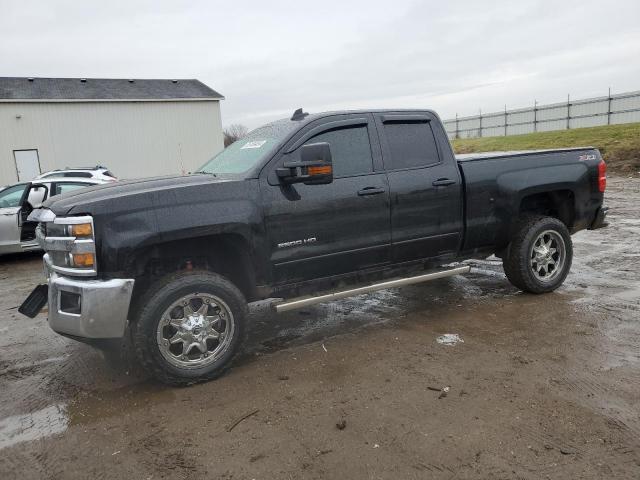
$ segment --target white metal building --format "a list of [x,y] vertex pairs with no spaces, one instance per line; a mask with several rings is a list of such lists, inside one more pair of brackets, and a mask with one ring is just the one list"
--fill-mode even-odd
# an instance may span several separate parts
[[23,180],[29,180],[40,173],[59,168],[104,165],[120,179],[189,172],[200,166],[223,148],[220,106],[221,95],[198,80],[172,80],[37,78],[0,77],[0,186]]

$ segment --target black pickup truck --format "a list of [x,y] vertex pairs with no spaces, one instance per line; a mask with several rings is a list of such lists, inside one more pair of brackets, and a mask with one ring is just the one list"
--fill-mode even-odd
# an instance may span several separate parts
[[184,176],[124,181],[51,198],[28,218],[38,223],[37,237],[43,249],[48,282],[37,287],[20,309],[34,317],[48,299],[49,325],[57,333],[86,342],[129,336],[142,364],[160,380],[172,384],[187,384],[216,377],[225,370],[240,347],[246,326],[247,303],[270,298],[277,312],[376,289],[419,282],[466,272],[469,266],[450,267],[451,262],[496,255],[502,259],[507,277],[518,289],[533,293],[552,292],[566,279],[572,261],[572,232],[605,226],[606,208],[602,207],[607,170],[598,150],[591,148],[485,154],[455,157],[438,115],[428,110],[398,110],[334,112],[310,115],[298,110],[292,117],[258,128],[214,157],[197,172]]

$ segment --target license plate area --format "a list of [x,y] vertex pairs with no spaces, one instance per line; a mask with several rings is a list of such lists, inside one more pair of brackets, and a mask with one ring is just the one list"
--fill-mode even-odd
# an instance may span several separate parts
[[33,290],[18,309],[20,313],[30,318],[35,318],[42,309],[48,300],[48,284],[42,284],[37,286]]

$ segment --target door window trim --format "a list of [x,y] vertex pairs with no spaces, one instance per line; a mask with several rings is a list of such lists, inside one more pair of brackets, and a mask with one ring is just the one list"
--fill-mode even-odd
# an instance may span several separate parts
[[[419,114],[389,113],[376,115],[376,125],[379,126],[378,132],[380,139],[380,144],[382,152],[382,157],[383,171],[388,172],[397,172],[426,169],[438,166],[444,164],[444,159],[442,150],[432,125],[433,117],[429,113]],[[410,167],[394,168],[388,168],[385,164],[385,156],[390,162],[392,157],[384,130],[384,123],[425,123],[429,126],[434,142],[439,161],[432,163]]]
[[[290,147],[282,153],[287,154],[291,153],[306,143],[311,138],[331,130],[348,127],[351,127],[363,125],[368,126],[368,121],[366,117],[342,120],[341,120],[324,123],[316,127],[309,130]],[[371,145],[371,138],[370,143]]]
[[292,137],[272,158],[263,168],[260,177],[265,178],[270,186],[277,186],[281,185],[275,174],[275,170],[286,155],[298,148],[311,138],[327,131],[347,127],[366,126],[368,134],[372,159],[372,171],[360,174],[337,176],[333,179],[353,178],[383,173],[382,150],[380,139],[375,120],[370,112],[349,118],[339,118],[350,114],[340,114],[323,117],[310,123]]

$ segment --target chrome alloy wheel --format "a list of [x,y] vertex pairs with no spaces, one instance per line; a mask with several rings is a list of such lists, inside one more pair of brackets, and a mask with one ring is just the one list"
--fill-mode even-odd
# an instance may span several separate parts
[[566,257],[566,248],[564,240],[560,234],[553,230],[546,230],[537,237],[531,249],[530,256],[530,266],[536,279],[542,282],[549,282],[562,273]]
[[171,364],[180,368],[200,368],[214,362],[221,357],[229,347],[233,337],[235,325],[231,311],[224,301],[210,293],[193,293],[182,297],[171,304],[164,312],[158,324],[157,331],[157,342],[161,355]]

